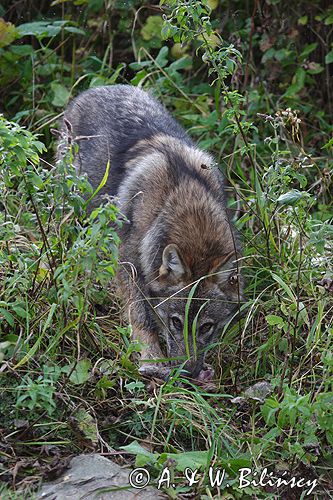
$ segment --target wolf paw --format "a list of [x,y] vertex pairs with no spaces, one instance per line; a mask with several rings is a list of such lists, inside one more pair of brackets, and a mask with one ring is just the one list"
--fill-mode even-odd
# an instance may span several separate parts
[[197,380],[202,381],[212,381],[214,377],[215,374],[214,369],[212,366],[206,363],[205,362],[202,369],[199,373]]
[[161,380],[167,380],[170,374],[170,368],[164,366],[160,366],[152,364],[144,364],[146,365],[142,365],[139,369],[139,373],[143,376],[147,378],[155,378]]
[[217,390],[217,386],[213,379],[214,379],[215,374],[214,370],[212,366],[205,363],[197,378],[196,382],[198,386],[199,386],[208,392],[214,392]]

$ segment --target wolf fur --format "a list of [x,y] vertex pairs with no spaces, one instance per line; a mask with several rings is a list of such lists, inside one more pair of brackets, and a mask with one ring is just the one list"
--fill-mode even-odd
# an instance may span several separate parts
[[[229,223],[224,196],[222,176],[211,155],[199,149],[161,104],[147,92],[128,84],[93,88],[82,93],[69,106],[64,115],[63,135],[70,135],[79,145],[79,152],[75,160],[77,169],[86,174],[95,190],[103,178],[108,161],[110,165],[109,176],[104,187],[92,202],[94,206],[101,203],[103,194],[114,196],[121,211],[129,221],[121,230],[119,285],[128,306],[128,313],[134,337],[143,343],[141,371],[149,375],[165,376],[173,365],[181,365],[195,378],[202,370],[207,346],[217,340],[224,326],[235,313],[242,295],[242,280],[238,268],[239,246],[237,236]],[[191,289],[192,299],[187,300]],[[172,360],[165,362],[165,355]]]

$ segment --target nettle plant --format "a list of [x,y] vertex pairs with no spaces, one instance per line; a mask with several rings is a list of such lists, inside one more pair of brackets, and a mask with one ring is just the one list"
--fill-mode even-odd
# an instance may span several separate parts
[[[228,107],[227,116],[230,120],[230,125],[232,125],[233,117],[239,130],[240,127],[240,116],[246,113],[240,109],[243,98],[239,93],[234,90],[230,89],[226,82],[227,79],[232,76],[242,59],[241,53],[235,48],[233,44],[227,44],[217,32],[213,28],[210,17],[211,10],[206,0],[198,2],[194,0],[187,2],[172,0],[167,2],[169,10],[169,14],[164,16],[164,25],[162,29],[162,36],[166,39],[172,38],[174,42],[184,45],[194,42],[197,47],[197,53],[202,54],[202,59],[208,66],[208,75],[214,77],[210,85],[216,85],[215,97],[217,110],[219,110],[219,105],[221,94]],[[241,127],[250,128],[251,124],[244,122]],[[160,5],[164,5],[164,0],[162,0]]]
[[0,116],[0,242],[0,329],[3,351],[2,356],[6,361],[10,357],[16,368],[28,362],[42,346],[45,355],[60,355],[59,344],[67,339],[75,346],[78,360],[80,356],[80,340],[84,327],[95,323],[93,303],[100,301],[115,273],[117,262],[117,250],[119,242],[116,229],[121,223],[118,211],[110,200],[87,215],[87,200],[95,194],[86,178],[77,174],[72,164],[72,152],[76,145],[60,160],[54,166],[42,161],[39,156],[46,148],[33,134]]
[[279,438],[281,456],[286,459],[292,454],[304,463],[314,463],[318,461],[318,448],[320,448],[324,457],[330,458],[333,444],[333,413],[332,409],[333,395],[332,377],[333,371],[332,354],[330,349],[324,349],[320,359],[320,363],[323,373],[323,386],[321,391],[317,391],[312,395],[310,391],[302,395],[295,388],[289,387],[286,383],[283,387],[283,397],[272,396],[267,398],[261,408],[261,413],[268,428],[274,429],[275,437]]

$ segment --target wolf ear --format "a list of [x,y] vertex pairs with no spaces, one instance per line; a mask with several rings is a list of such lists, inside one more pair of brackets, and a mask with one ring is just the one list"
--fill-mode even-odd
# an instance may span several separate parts
[[159,277],[166,277],[168,276],[178,281],[185,275],[186,269],[182,260],[179,253],[179,248],[174,244],[168,244],[164,249],[162,257],[162,264],[159,270]]
[[228,254],[222,257],[213,267],[211,271],[214,280],[218,285],[222,285],[226,283],[229,279],[232,274],[237,275],[237,267],[236,259],[237,261],[237,256],[234,251],[233,251]]

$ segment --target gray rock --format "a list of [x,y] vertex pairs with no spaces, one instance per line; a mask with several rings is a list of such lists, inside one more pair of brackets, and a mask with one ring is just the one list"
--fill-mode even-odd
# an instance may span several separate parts
[[131,469],[121,467],[117,464],[97,454],[80,455],[72,459],[70,463],[70,468],[59,478],[52,482],[43,484],[41,489],[37,495],[37,500],[81,500],[85,499],[108,500],[122,500],[125,498],[131,500],[138,499],[149,500],[153,500],[168,498],[164,494],[155,488],[150,486],[140,489],[136,489],[130,486],[129,480],[129,476]]
[[244,396],[245,398],[254,400],[263,403],[265,400],[273,391],[272,385],[269,382],[265,381],[261,381],[248,388],[244,391]]
[[244,391],[243,395],[232,399],[231,402],[238,405],[241,405],[250,401],[254,402],[256,401],[260,403],[264,403],[265,399],[273,392],[273,388],[271,384],[267,381],[263,381],[255,384],[251,386]]

